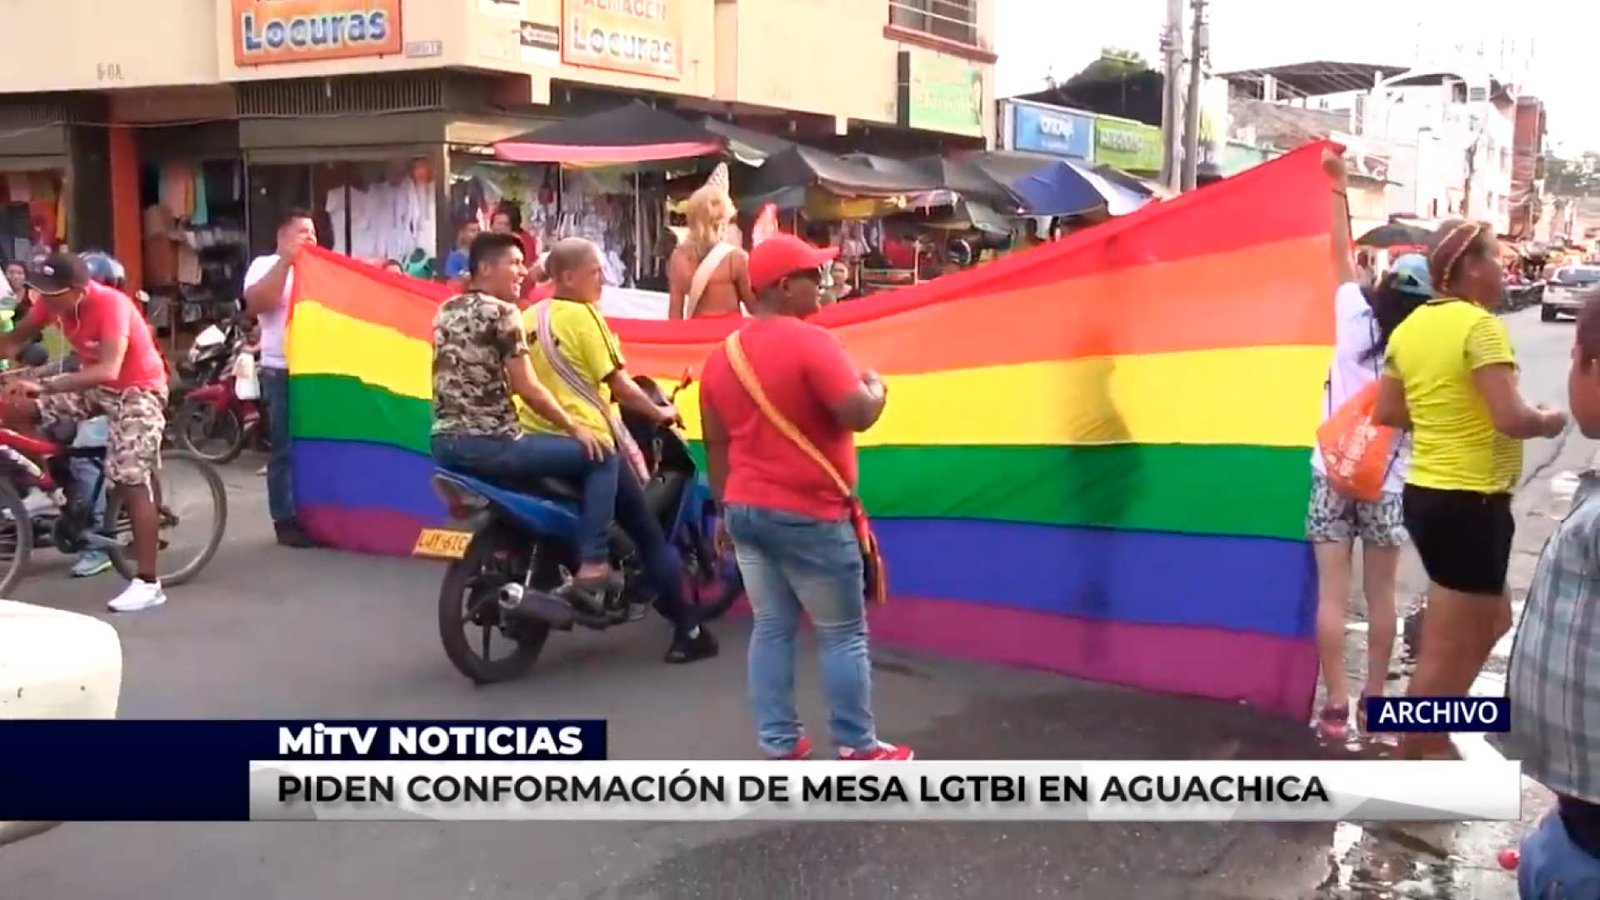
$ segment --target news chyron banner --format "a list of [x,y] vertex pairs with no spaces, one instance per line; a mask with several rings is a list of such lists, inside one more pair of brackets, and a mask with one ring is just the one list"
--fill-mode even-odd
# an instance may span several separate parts
[[150,721],[0,720],[0,821],[728,821],[1158,821],[1514,820],[1520,817],[1521,777],[1517,762],[1279,761],[924,761],[892,763],[741,761],[628,761],[607,759],[605,721]]

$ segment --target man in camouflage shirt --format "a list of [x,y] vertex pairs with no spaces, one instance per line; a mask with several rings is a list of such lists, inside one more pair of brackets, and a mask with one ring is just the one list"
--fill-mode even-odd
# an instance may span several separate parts
[[[439,464],[494,481],[516,483],[543,476],[587,482],[606,460],[607,448],[593,433],[568,416],[533,373],[515,301],[527,272],[516,236],[487,233],[473,240],[469,252],[469,283],[467,291],[442,303],[434,319],[432,451]],[[548,441],[533,441],[521,433],[512,399],[513,391],[529,405],[563,426],[569,436],[547,435]],[[596,513],[611,516],[609,495],[602,499],[605,509]]]

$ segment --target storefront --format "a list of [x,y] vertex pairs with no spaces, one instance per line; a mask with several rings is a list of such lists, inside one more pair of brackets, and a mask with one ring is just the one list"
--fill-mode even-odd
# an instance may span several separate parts
[[247,184],[237,122],[220,120],[179,126],[159,125],[137,128],[133,135],[139,217],[139,251],[138,282],[151,298],[149,316],[159,332],[176,342],[180,334],[232,314],[242,289],[243,277],[249,261]]
[[[0,261],[23,260],[71,243],[70,214],[71,129],[66,123],[66,111],[50,108],[45,104],[16,104],[0,108]],[[0,287],[0,293],[8,292],[8,288]]]
[[244,120],[240,124],[240,141],[245,157],[249,187],[250,245],[256,253],[272,253],[277,226],[291,210],[306,210],[314,216],[322,246],[377,266],[393,259],[412,274],[427,278],[439,271],[441,209],[447,200],[445,186],[433,173],[447,171],[445,121],[442,113],[355,115],[337,119]]
[[1139,175],[1151,175],[1159,173],[1162,167],[1163,146],[1161,129],[1135,121],[1105,116],[1095,116],[1094,161],[1122,171]]
[[1063,108],[1025,102],[1008,100],[1002,102],[1001,114],[1003,127],[1001,145],[1005,149],[1050,154],[1094,163],[1094,120],[1092,116]]

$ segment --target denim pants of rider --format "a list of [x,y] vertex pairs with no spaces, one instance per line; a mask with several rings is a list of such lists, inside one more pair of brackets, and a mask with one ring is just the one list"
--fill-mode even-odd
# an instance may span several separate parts
[[1523,840],[1518,868],[1519,896],[1533,900],[1575,900],[1579,898],[1600,897],[1600,861],[1572,841],[1559,815],[1553,810],[1544,817],[1536,829]]
[[72,457],[69,461],[69,468],[79,495],[91,504],[92,515],[91,527],[96,530],[102,529],[107,499],[107,484],[102,465],[91,459],[80,457]]
[[286,523],[296,521],[296,511],[290,459],[289,376],[287,370],[263,367],[258,374],[268,422],[269,458],[267,469],[267,484],[269,513],[274,523]]
[[869,751],[877,742],[871,705],[871,681],[863,585],[864,572],[860,546],[850,522],[820,520],[788,512],[730,504],[725,519],[754,615],[748,660],[749,694],[762,751],[774,756],[792,753],[802,732],[794,701],[795,647],[802,611],[811,618],[818,643],[823,693],[829,707],[831,736],[838,747]]
[[434,457],[443,466],[481,475],[486,479],[511,482],[546,477],[575,481],[581,485],[583,499],[580,506],[578,546],[581,562],[606,562],[609,557],[608,533],[617,502],[619,461],[614,453],[598,464],[589,458],[582,444],[573,438],[551,434],[525,434],[515,438],[477,435],[435,435],[432,444]]
[[693,627],[690,608],[684,596],[682,566],[646,505],[643,486],[616,453],[609,454],[602,463],[594,463],[575,439],[549,434],[526,434],[514,439],[471,435],[436,435],[431,443],[435,459],[446,468],[456,468],[492,479],[552,477],[582,480],[584,497],[580,517],[580,556],[583,561],[602,561],[609,557],[609,528],[613,519],[635,544],[645,573],[655,590],[657,611],[680,628]]

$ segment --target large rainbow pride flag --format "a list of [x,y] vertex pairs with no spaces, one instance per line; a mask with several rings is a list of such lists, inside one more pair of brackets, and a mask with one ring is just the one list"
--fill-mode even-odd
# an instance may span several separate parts
[[[1205,189],[1038,249],[920,286],[827,309],[815,319],[834,330],[857,361],[887,377],[890,401],[883,420],[861,438],[862,491],[889,558],[895,600],[872,615],[878,639],[935,652],[1044,668],[1135,687],[1246,702],[1294,717],[1309,713],[1315,678],[1313,567],[1303,533],[1310,459],[1332,340],[1331,202],[1317,144]],[[430,320],[444,290],[316,252],[298,264],[290,339],[293,457],[297,498],[305,526],[321,542],[362,553],[408,554],[420,530],[446,518],[429,485]],[[632,372],[672,382],[699,366],[730,323],[615,321]],[[695,435],[697,400],[691,387],[679,403]]]

